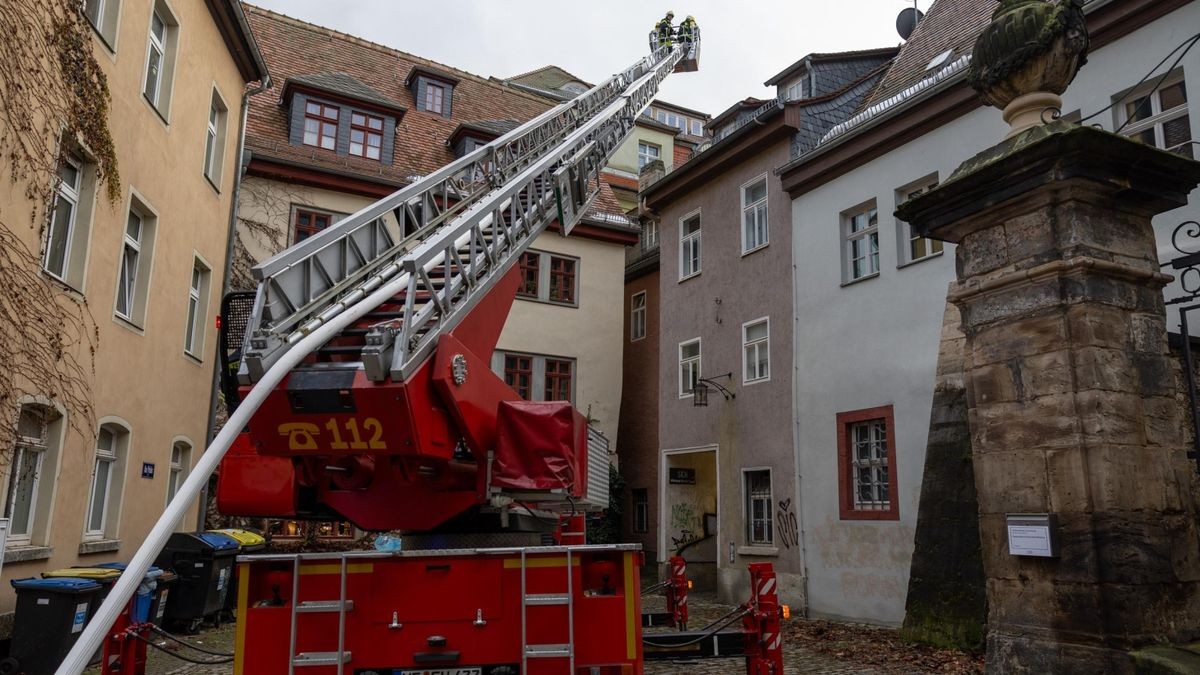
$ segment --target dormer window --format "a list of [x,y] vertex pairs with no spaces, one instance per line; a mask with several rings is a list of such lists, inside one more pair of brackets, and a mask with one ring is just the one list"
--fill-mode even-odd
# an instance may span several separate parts
[[355,112],[351,114],[349,154],[376,160],[380,159],[383,139],[383,132],[384,122],[382,118],[377,117],[363,113]]
[[405,84],[411,91],[418,110],[448,118],[452,117],[453,91],[459,80],[451,74],[422,65],[415,65],[406,77]]
[[422,108],[425,111],[437,114],[443,114],[443,103],[445,96],[445,89],[442,85],[431,82],[425,82],[425,96]]
[[334,106],[314,101],[308,101],[305,108],[304,131],[304,144],[330,150],[336,150],[339,108]]

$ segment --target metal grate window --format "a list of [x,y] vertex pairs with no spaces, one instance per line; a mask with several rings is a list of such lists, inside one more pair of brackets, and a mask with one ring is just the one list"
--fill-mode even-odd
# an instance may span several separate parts
[[746,503],[747,533],[747,540],[750,545],[773,545],[773,527],[771,506],[772,498],[771,478],[769,470],[757,470],[744,472]]
[[850,424],[851,463],[853,486],[854,508],[861,510],[887,510],[891,507],[889,486],[888,445],[888,431],[886,421],[882,419],[877,419]]

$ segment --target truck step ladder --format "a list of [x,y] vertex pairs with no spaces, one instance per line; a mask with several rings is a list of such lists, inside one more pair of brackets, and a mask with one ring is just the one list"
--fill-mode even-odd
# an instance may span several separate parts
[[[575,673],[575,668],[573,566],[574,559],[570,548],[565,548],[565,575],[566,587],[562,593],[528,594],[528,573],[529,561],[527,549],[522,548],[520,552],[521,596],[522,666],[521,670],[522,674],[530,672],[529,659],[567,659],[570,663],[568,673]],[[531,643],[528,633],[529,615],[529,607],[550,606],[564,607],[567,615],[567,643]]]
[[[289,675],[293,675],[296,668],[319,666],[336,666],[338,675],[343,675],[345,665],[351,661],[353,654],[345,649],[346,614],[354,609],[353,601],[347,599],[347,561],[344,555],[340,557],[339,598],[335,600],[299,601],[299,595],[301,568],[301,554],[295,554],[293,558],[293,571],[290,622]],[[315,651],[297,652],[297,615],[301,614],[337,612],[338,619],[337,649],[333,651]]]

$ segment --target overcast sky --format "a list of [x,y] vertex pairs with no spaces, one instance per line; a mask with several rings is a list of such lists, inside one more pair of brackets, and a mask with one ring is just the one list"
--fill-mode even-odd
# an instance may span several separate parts
[[[768,97],[774,94],[761,83],[808,53],[854,50],[898,45],[900,40],[895,30],[895,16],[913,0],[802,0],[755,2],[732,0],[694,0],[682,2],[534,0],[250,0],[255,3],[299,19],[326,26],[482,76],[507,77],[553,63],[594,84],[624,68],[647,51],[647,33],[668,8],[675,11],[677,21],[692,13],[700,26],[704,40],[699,72],[672,75],[664,82],[660,98],[714,115],[746,96]],[[922,11],[932,0],[919,0]]]

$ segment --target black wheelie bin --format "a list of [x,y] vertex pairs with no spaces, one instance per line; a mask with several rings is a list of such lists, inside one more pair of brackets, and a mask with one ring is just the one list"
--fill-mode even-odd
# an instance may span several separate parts
[[233,573],[233,564],[240,547],[236,539],[220,533],[211,532],[177,533],[173,534],[155,562],[155,566],[174,571],[178,579],[166,605],[165,619],[168,624],[182,627],[189,632],[194,632],[207,617],[215,617],[223,609]]

